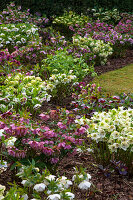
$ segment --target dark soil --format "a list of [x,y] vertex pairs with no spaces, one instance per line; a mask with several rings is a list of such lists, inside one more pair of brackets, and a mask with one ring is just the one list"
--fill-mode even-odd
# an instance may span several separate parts
[[[58,172],[60,175],[64,175],[71,179],[73,174],[74,174],[74,170],[73,167],[78,166],[76,167],[81,167],[85,168],[88,173],[92,176],[91,182],[95,185],[91,188],[93,188],[93,192],[84,192],[77,188],[74,188],[74,192],[76,196],[74,200],[87,200],[91,199],[96,200],[109,200],[113,199],[118,200],[133,200],[133,177],[119,175],[119,173],[115,172],[108,178],[107,178],[101,170],[97,167],[92,164],[96,164],[94,160],[90,154],[84,153],[82,154],[76,153],[74,154],[70,154],[62,160],[58,168]],[[95,69],[98,75],[99,75],[108,71],[110,71],[118,69],[129,64],[133,64],[133,50],[128,50],[123,58],[115,58],[109,59],[107,65],[103,66],[96,66]],[[0,174],[0,184],[5,185],[8,190],[9,186],[8,182],[13,182],[15,176],[14,172],[7,169],[7,171]],[[56,105],[57,104],[52,104],[50,105],[46,105],[42,108],[42,112],[47,110],[49,108],[55,109]],[[64,102],[65,106],[70,106],[69,102],[70,102],[71,98],[70,100],[69,98]],[[90,81],[89,77],[85,79],[88,83]],[[18,183],[19,184],[20,184],[20,180],[16,179]]]
[[116,172],[112,173],[108,179],[104,174],[98,167],[94,166],[94,164],[97,165],[92,157],[89,153],[84,153],[80,154],[78,153],[74,155],[72,155],[72,154],[65,158],[64,158],[60,164],[59,169],[60,174],[63,175],[65,174],[67,177],[71,179],[72,175],[74,174],[74,170],[73,167],[77,166],[78,168],[82,167],[86,169],[86,172],[90,174],[92,177],[91,181],[94,185],[91,192],[86,192],[81,190],[77,188],[74,188],[74,192],[76,196],[75,200],[87,200],[91,199],[96,200],[109,200],[113,199],[120,200],[133,200],[133,177],[127,176],[123,176]]

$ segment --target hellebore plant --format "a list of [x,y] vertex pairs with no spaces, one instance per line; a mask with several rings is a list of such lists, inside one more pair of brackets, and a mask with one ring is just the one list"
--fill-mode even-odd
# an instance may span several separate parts
[[9,51],[12,52],[14,46],[18,46],[18,47],[26,45],[29,41],[33,40],[35,41],[39,40],[38,28],[35,25],[27,23],[21,23],[17,24],[9,24],[5,25],[5,24],[0,25],[0,47],[1,49],[6,48],[8,48]]
[[46,53],[43,46],[41,42],[36,42],[33,41],[29,42],[29,44],[20,48],[17,48],[16,46],[16,51],[14,51],[11,55],[13,58],[19,60],[21,63],[22,64],[27,66],[39,63],[41,63],[42,60],[46,57]]
[[31,112],[34,113],[38,111],[41,106],[43,102],[47,102],[50,101],[51,97],[54,98],[58,98],[59,102],[60,101],[65,97],[68,95],[71,95],[72,90],[69,86],[74,84],[77,80],[77,77],[70,72],[71,73],[65,74],[57,74],[50,76],[49,80],[43,81],[40,77],[36,77],[32,75],[26,75],[21,73],[9,74],[7,78],[5,79],[4,84],[4,85],[0,87],[2,92],[0,94],[0,100],[1,106],[0,104],[0,109],[2,112],[6,112],[8,110],[13,108],[18,112],[23,104],[23,108],[22,110],[26,109]]
[[[79,28],[78,31],[75,31],[75,35],[79,37],[79,36],[83,37],[90,38],[90,37],[95,40],[102,40],[106,43],[110,43],[110,44],[113,49],[113,56],[120,56],[126,51],[124,50],[131,46],[132,46],[133,42],[132,35],[133,34],[131,30],[132,30],[132,26],[130,21],[126,21],[129,23],[122,24],[122,30],[122,32],[117,25],[116,28],[111,25],[109,25],[99,20],[95,21],[97,22],[89,23],[87,23],[84,28]],[[119,25],[120,25],[121,28],[121,22]],[[125,28],[123,28],[123,27],[127,27]],[[129,29],[129,33],[128,31]]]
[[45,26],[49,21],[48,19],[44,17],[40,17],[36,15],[36,17],[31,14],[30,13],[30,9],[27,9],[27,11],[21,11],[21,6],[17,6],[16,8],[15,3],[10,3],[12,4],[7,5],[7,8],[3,10],[0,14],[0,24],[11,24],[26,23],[26,22],[35,24],[36,25],[41,27],[45,27]]
[[[67,111],[59,112],[55,112],[51,111],[50,113],[46,115],[42,113],[40,116],[44,122],[40,125],[31,123],[29,119],[26,120],[22,118],[16,120],[16,124],[12,122],[6,124],[6,120],[0,121],[0,129],[4,130],[3,135],[5,138],[5,145],[8,156],[13,162],[20,161],[23,163],[32,158],[35,160],[37,165],[43,168],[46,167],[50,169],[51,171],[55,169],[60,160],[69,152],[73,152],[77,145],[81,145],[84,139],[84,135],[87,127],[80,126],[75,124],[73,115]],[[53,127],[54,122],[54,128],[50,128],[51,125]],[[15,116],[10,117],[15,119]]]
[[84,50],[83,58],[85,53],[85,60],[90,60],[90,63],[93,62],[96,64],[102,64],[102,65],[106,64],[107,60],[107,59],[111,54],[112,56],[113,50],[109,42],[107,43],[105,43],[105,42],[101,40],[97,40],[90,37],[82,37],[78,35],[73,37],[73,44],[77,46],[83,50]]
[[53,22],[53,24],[57,24],[60,25],[62,24],[67,26],[71,29],[72,26],[75,28],[73,29],[77,28],[82,27],[88,22],[89,18],[86,16],[82,14],[80,15],[77,14],[72,11],[68,11],[70,12],[64,12],[64,15],[62,16],[56,17]]
[[48,94],[46,88],[46,83],[42,81],[42,80],[40,77],[30,76],[20,73],[15,73],[17,74],[8,75],[8,76],[5,81],[3,86],[1,86],[0,101],[1,105],[0,106],[0,110],[4,112],[5,111],[9,110],[9,108],[13,108],[18,111],[21,107],[23,104],[23,109],[27,109],[34,112],[41,107],[42,102],[51,100],[50,99],[51,95]]
[[12,55],[9,53],[8,49],[3,49],[5,50],[0,51],[0,74],[5,74],[12,73],[10,72],[16,69],[20,66],[20,62],[16,59],[14,59]]
[[47,58],[43,60],[44,65],[43,66],[47,73],[51,74],[55,74],[59,73],[68,74],[70,71],[71,69],[72,74],[76,76],[78,79],[78,81],[82,80],[86,75],[92,72],[92,68],[85,63],[84,59],[80,58],[75,58],[71,55],[68,54],[67,49],[63,49],[65,50],[60,50],[55,52],[55,55],[48,55]]
[[[132,174],[133,165],[132,167],[133,151],[133,109],[129,108],[125,111],[122,106],[117,109],[113,108],[115,109],[110,110],[107,112],[95,112],[93,116],[90,120],[86,119],[83,120],[90,126],[89,127],[87,131],[88,137],[91,139],[94,152],[94,156],[96,157],[97,161],[101,163],[103,165],[109,163],[111,157],[117,161],[121,161],[121,162],[125,163],[128,168],[128,172]],[[77,120],[78,123],[84,119],[81,118],[82,119]]]
[[106,95],[108,96],[102,95],[102,88],[98,86],[95,84],[87,84],[87,86],[85,82],[80,82],[80,83],[74,86],[75,91],[76,92],[72,94],[73,101],[71,103],[74,112],[81,115],[84,115],[89,118],[93,115],[94,112],[103,111],[107,111],[110,109],[117,108],[122,106],[125,108],[129,108],[127,107],[133,108],[133,94],[121,94],[118,96],[112,96]]

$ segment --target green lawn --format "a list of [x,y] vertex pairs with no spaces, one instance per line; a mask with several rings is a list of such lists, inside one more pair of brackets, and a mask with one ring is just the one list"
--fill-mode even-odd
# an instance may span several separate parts
[[117,70],[105,73],[101,75],[94,79],[94,83],[99,84],[102,88],[103,92],[107,94],[107,93],[113,95],[119,94],[123,92],[128,93],[128,92],[133,93],[133,64],[131,64],[129,65]]

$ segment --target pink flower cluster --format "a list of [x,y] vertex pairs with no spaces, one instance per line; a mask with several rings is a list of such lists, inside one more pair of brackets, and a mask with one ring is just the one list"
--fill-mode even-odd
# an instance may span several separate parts
[[21,10],[21,6],[16,7],[15,4],[11,3],[11,4],[7,6],[7,8],[0,13],[0,24],[1,24],[5,23],[3,24],[18,23],[23,23],[28,22],[33,23],[39,26],[42,25],[40,26],[45,26],[45,24],[47,24],[49,20],[47,18],[41,17],[43,18],[37,17],[33,17],[31,13],[30,15],[30,9],[26,9],[28,10],[24,12],[22,11]]
[[[63,155],[74,150],[77,145],[81,145],[83,141],[87,127],[82,126],[80,127],[75,124],[75,120],[76,116],[73,116],[71,112],[67,110],[52,110],[48,113],[44,113],[40,114],[42,120],[39,124],[33,123],[28,119],[21,118],[17,116],[10,115],[10,119],[7,125],[7,118],[3,118],[0,122],[0,129],[4,129],[4,135],[6,139],[10,138],[12,136],[17,138],[16,142],[15,142],[13,147],[7,147],[7,151],[10,156],[15,157],[20,159],[25,157],[29,160],[29,157],[40,156],[40,160],[44,155],[44,162],[57,163]],[[15,119],[16,123],[12,123]],[[50,126],[52,125],[52,128],[51,130]],[[54,127],[52,124],[54,123]]]
[[21,125],[19,126],[15,126],[15,124],[11,124],[10,127],[7,127],[7,125],[4,129],[7,135],[8,134],[10,136],[21,137],[25,136],[28,132],[28,128],[26,128],[26,127]]
[[1,50],[0,53],[0,65],[3,66],[7,65],[10,67],[8,68],[14,69],[18,67],[19,65],[20,67],[20,62],[18,60],[14,59],[14,57],[9,53],[8,49],[4,49],[6,50]]
[[115,43],[119,41],[121,45],[127,42],[129,42],[132,46],[133,42],[132,36],[133,34],[133,27],[132,22],[131,20],[127,20],[126,23],[119,22],[117,26],[115,27],[114,27],[103,22],[100,22],[100,20],[97,20],[97,22],[89,23],[86,24],[84,28],[79,28],[79,30],[75,33],[78,34],[84,37],[84,36],[86,37],[90,36],[95,39],[100,40],[104,40],[106,42],[110,42],[114,45]]
[[115,28],[116,31],[122,34],[129,33],[127,34],[133,35],[133,27],[132,20],[126,20],[126,22],[125,23],[121,21],[119,22]]
[[26,156],[26,151],[25,150],[21,150],[17,148],[13,147],[9,147],[8,150],[8,154],[13,157],[21,159],[19,158],[25,158]]
[[37,64],[37,63],[42,61],[46,56],[47,53],[45,52],[43,46],[42,48],[42,43],[37,44],[34,42],[32,42],[32,43],[26,46],[24,46],[18,49],[17,47],[16,49],[11,55],[13,58],[18,60],[22,63],[21,64],[29,65],[27,64]]
[[[41,142],[33,141],[29,141],[28,143],[30,147],[38,152],[40,151],[44,154],[48,156],[51,156],[54,152],[55,151],[51,148],[43,146],[46,144],[47,144],[48,146],[49,142],[45,143],[47,142]],[[51,140],[50,145],[51,143],[52,142],[53,143]]]

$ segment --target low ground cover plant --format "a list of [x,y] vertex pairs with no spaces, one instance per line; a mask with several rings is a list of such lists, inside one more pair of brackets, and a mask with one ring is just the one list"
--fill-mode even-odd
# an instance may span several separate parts
[[[122,23],[118,24],[121,26],[116,26],[116,28],[113,26],[100,21],[99,19],[97,22],[89,23],[86,24],[84,28],[79,28],[78,33],[77,31],[75,31],[76,35],[78,34],[83,37],[87,37],[87,38],[91,37],[94,39],[98,40],[102,40],[106,43],[110,42],[111,45],[113,49],[113,56],[122,56],[122,55],[126,48],[127,48],[133,44],[132,33],[131,28],[132,30],[132,24],[130,20],[126,23],[120,24]],[[122,28],[122,32],[121,30]],[[128,29],[128,33],[127,31]]]
[[29,119],[20,118],[18,115],[14,115],[8,113],[2,116],[2,120],[1,118],[0,125],[1,135],[4,140],[3,145],[5,145],[6,149],[2,147],[2,152],[6,150],[9,162],[13,161],[14,165],[18,161],[26,164],[30,160],[34,159],[36,163],[36,166],[48,168],[50,171],[55,173],[56,168],[63,157],[69,153],[74,151],[77,146],[82,144],[84,137],[86,127],[75,124],[74,120],[76,116],[67,110],[61,110],[57,111],[52,109],[49,113],[44,113],[40,114],[41,121],[38,123],[33,122]]
[[49,101],[51,96],[48,93],[46,89],[45,82],[44,83],[40,77],[38,77],[25,75],[21,73],[16,73],[18,74],[13,74],[8,76],[5,81],[3,86],[1,86],[1,89],[2,93],[0,93],[0,100],[1,104],[0,106],[0,110],[4,112],[12,108],[13,108],[17,111],[22,108],[21,107],[23,104],[23,108],[28,108],[29,111],[33,111],[34,113],[33,109],[35,109],[35,110],[41,107],[42,102],[47,101]]
[[23,110],[25,109],[33,113],[38,111],[41,106],[43,102],[47,102],[51,100],[51,97],[60,101],[68,95],[71,95],[72,89],[68,86],[72,85],[71,86],[76,82],[77,82],[77,77],[70,72],[67,75],[62,73],[61,75],[60,73],[50,76],[48,80],[43,81],[40,77],[35,77],[35,76],[22,73],[17,73],[11,74],[5,79],[4,84],[0,87],[2,92],[0,94],[0,103],[1,103],[0,107],[0,111],[5,112],[10,109],[14,109],[18,112],[21,108],[22,104],[23,106]]
[[40,41],[38,42],[37,42],[31,41],[33,42],[29,42],[29,44],[20,48],[17,48],[16,46],[16,51],[12,52],[11,56],[16,59],[20,61],[20,63],[27,66],[27,65],[30,66],[30,65],[33,66],[37,64],[38,63],[40,64],[42,60],[46,57],[47,52],[43,49],[45,49]]
[[90,20],[89,17],[82,14],[80,15],[77,14],[72,11],[66,12],[68,11],[64,12],[63,16],[56,17],[53,22],[53,24],[57,24],[60,25],[62,24],[67,26],[71,28],[73,25],[73,27],[79,29],[77,28],[82,27]]
[[[13,192],[19,197],[23,198],[27,200],[30,197],[36,199],[46,198],[50,200],[56,199],[69,200],[75,199],[75,195],[73,191],[74,187],[84,191],[90,191],[92,190],[91,185],[92,187],[91,179],[91,175],[83,170],[76,170],[74,176],[73,174],[72,180],[70,180],[65,176],[59,176],[53,175],[47,170],[40,171],[39,168],[35,167],[35,163],[33,159],[29,166],[20,165],[19,167],[19,171],[16,175],[22,179],[21,183],[23,187],[18,187],[15,183],[6,194],[4,199],[7,199],[14,196],[15,200],[16,200],[15,196]],[[5,187],[1,185],[2,192],[1,192],[3,196],[3,192],[5,189]]]

